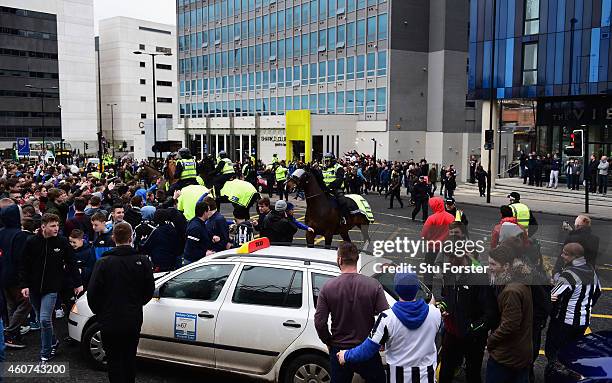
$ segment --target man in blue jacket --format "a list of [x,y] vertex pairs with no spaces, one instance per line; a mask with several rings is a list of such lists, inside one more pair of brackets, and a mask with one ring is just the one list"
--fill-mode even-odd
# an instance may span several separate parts
[[182,250],[177,240],[178,236],[177,231],[170,219],[170,213],[165,209],[157,209],[154,215],[154,221],[157,226],[151,233],[142,247],[142,249],[146,255],[150,256],[153,266],[154,272],[161,272],[174,270],[177,262],[177,258],[180,254]]
[[210,197],[206,197],[204,200],[208,207],[207,219],[205,225],[211,237],[212,243],[212,250],[216,252],[225,251],[228,247],[229,239],[229,226],[226,220],[217,210],[217,206],[215,200]]
[[2,284],[6,301],[8,314],[8,322],[5,331],[5,345],[10,348],[20,349],[26,347],[21,338],[20,327],[25,322],[32,308],[30,302],[22,296],[18,278],[18,270],[20,258],[22,257],[24,247],[27,240],[32,234],[21,230],[21,219],[20,210],[17,205],[10,205],[0,210],[0,218],[5,226],[0,231],[0,249],[3,261],[2,270]]
[[96,257],[96,260],[101,258],[103,254],[107,251],[112,249],[115,245],[112,239],[112,228],[107,227],[106,222],[106,218],[102,212],[96,212],[91,218],[92,226],[94,231],[94,235],[92,247],[94,253]]
[[201,201],[196,204],[195,211],[196,216],[189,222],[186,231],[187,237],[184,249],[182,263],[183,266],[196,261],[207,255],[207,251],[212,248],[211,238],[206,228],[205,223],[208,211],[208,205],[203,201]]

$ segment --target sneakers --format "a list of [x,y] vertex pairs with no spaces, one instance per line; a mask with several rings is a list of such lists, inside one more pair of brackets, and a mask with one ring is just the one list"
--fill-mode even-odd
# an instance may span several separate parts
[[44,365],[50,363],[50,361],[55,357],[52,355],[48,357],[42,357],[41,356],[39,365]]
[[57,341],[52,345],[50,356],[51,354],[51,357],[55,357],[57,355],[59,346],[60,344],[59,340],[55,340]]
[[37,331],[41,329],[40,323],[37,321],[35,322],[30,322],[29,327],[30,327],[30,331]]
[[5,341],[5,345],[7,348],[18,349],[22,349],[26,347],[26,346],[23,342],[16,338],[6,338]]
[[31,329],[30,326],[21,326],[20,329],[20,334],[23,335],[27,334]]
[[65,314],[62,308],[55,310],[55,314],[57,319],[60,319],[64,317],[65,315]]

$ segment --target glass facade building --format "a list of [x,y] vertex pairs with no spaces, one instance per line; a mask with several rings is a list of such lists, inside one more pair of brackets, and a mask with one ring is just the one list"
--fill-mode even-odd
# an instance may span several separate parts
[[[587,149],[593,153],[609,154],[612,148],[608,131],[612,121],[612,97],[612,55],[610,33],[612,0],[497,0],[496,18],[493,19],[493,0],[470,0],[468,97],[475,99],[488,99],[492,88],[495,99],[528,99],[537,102],[536,130],[532,149],[539,153],[563,153],[573,131],[588,129],[590,142],[598,142]],[[495,69],[491,77],[492,64]]]
[[177,9],[179,88],[179,117],[184,118],[266,115],[282,115],[288,110],[306,109],[315,114],[352,114],[364,120],[387,120],[387,81],[389,27],[388,5],[386,0],[218,0],[201,1],[177,0]]

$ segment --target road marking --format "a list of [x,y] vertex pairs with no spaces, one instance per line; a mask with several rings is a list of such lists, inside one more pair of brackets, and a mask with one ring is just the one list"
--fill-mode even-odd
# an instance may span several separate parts
[[597,269],[600,270],[612,271],[612,267],[610,267],[598,266]]
[[602,291],[612,291],[612,288],[602,287]]
[[591,316],[595,318],[612,319],[612,315],[604,314],[591,314]]

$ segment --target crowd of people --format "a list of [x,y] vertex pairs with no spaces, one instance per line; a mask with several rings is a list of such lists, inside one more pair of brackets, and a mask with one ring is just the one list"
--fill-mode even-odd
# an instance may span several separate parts
[[523,184],[527,184],[532,186],[552,188],[557,189],[560,175],[565,174],[567,188],[573,190],[580,190],[580,186],[585,184],[588,180],[589,192],[595,194],[607,195],[608,179],[610,168],[610,161],[606,155],[599,156],[592,154],[586,168],[586,175],[584,166],[581,160],[574,158],[569,158],[564,164],[557,154],[539,155],[535,153],[528,153],[521,152],[519,156],[519,167],[520,171],[519,175],[523,180]]
[[[295,207],[289,200],[284,184],[290,173],[306,164],[272,160],[270,166],[256,166],[250,157],[242,163],[232,165],[236,174],[257,185],[257,173],[274,175],[269,190],[275,188],[280,198],[273,203],[268,196],[257,201],[257,217],[251,217],[248,207],[234,207],[231,220],[219,212],[219,201],[211,196],[186,199],[193,187],[201,195],[201,185],[193,184],[174,190],[164,186],[162,178],[149,182],[140,170],[147,162],[122,161],[108,166],[103,173],[92,167],[3,162],[0,180],[0,234],[2,302],[0,310],[4,325],[4,346],[13,349],[24,349],[23,335],[39,330],[41,334],[40,361],[47,362],[56,356],[60,345],[53,328],[53,319],[65,316],[76,296],[88,291],[93,312],[106,314],[103,331],[109,341],[109,372],[114,378],[134,374],[120,363],[136,352],[134,339],[117,327],[112,313],[138,301],[141,306],[151,298],[154,272],[174,270],[216,252],[240,246],[259,235],[275,243],[291,243],[297,230],[314,231],[294,216]],[[365,277],[354,274],[358,255],[353,244],[343,243],[338,251],[338,263],[343,274],[322,288],[315,318],[321,340],[330,347],[333,383],[348,381],[353,372],[364,373],[377,382],[382,367],[373,350],[386,346],[392,381],[428,381],[436,362],[435,336],[443,323],[440,382],[450,382],[465,358],[467,381],[479,382],[485,345],[489,352],[486,381],[526,381],[540,346],[541,333],[548,323],[546,354],[553,367],[557,350],[580,335],[589,323],[590,310],[601,292],[593,267],[598,251],[598,240],[590,231],[590,218],[579,215],[551,276],[546,274],[537,242],[531,237],[537,229],[537,222],[515,192],[509,204],[500,208],[501,220],[493,230],[488,262],[490,274],[485,280],[459,275],[425,275],[425,284],[433,289],[436,276],[442,284],[429,305],[415,298],[415,275],[398,275],[395,280],[399,302],[390,310],[380,297],[381,287]],[[462,241],[469,237],[467,215],[455,205],[456,171],[453,165],[438,169],[423,161],[391,162],[349,152],[345,158],[307,165],[321,170],[323,181],[331,189],[360,194],[377,193],[402,204],[400,188],[405,187],[414,207],[412,220],[422,211],[423,239]],[[434,246],[425,253],[426,263],[480,264],[478,253],[460,257]],[[133,282],[108,287],[117,270],[131,270],[129,275],[138,276]],[[470,164],[470,181],[480,183],[484,169],[472,158]],[[113,301],[110,292],[125,288],[133,289],[123,300]],[[143,316],[133,311],[129,328],[139,328]],[[332,332],[327,329],[328,314],[332,315]],[[182,161],[183,171],[190,171],[189,162]],[[346,297],[357,292],[358,300]],[[373,316],[381,314],[374,327]],[[150,163],[161,169],[162,164]]]

